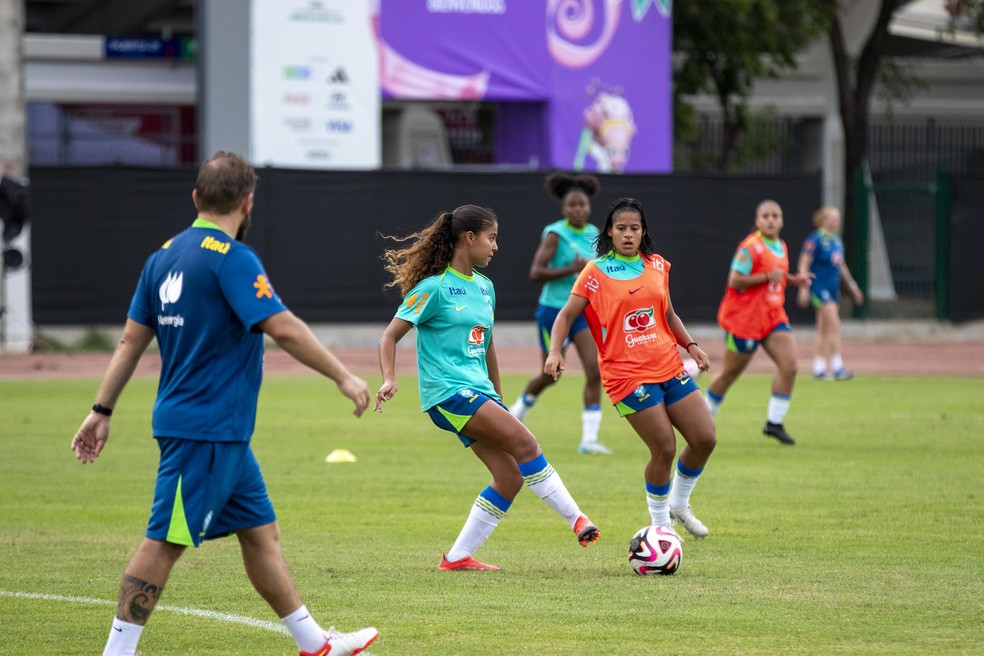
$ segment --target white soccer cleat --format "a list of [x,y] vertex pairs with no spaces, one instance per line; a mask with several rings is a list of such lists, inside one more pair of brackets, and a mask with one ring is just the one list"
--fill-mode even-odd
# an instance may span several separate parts
[[582,443],[579,447],[579,453],[584,454],[609,455],[613,452],[603,444],[599,442],[590,442],[586,443]]
[[689,505],[685,508],[675,509],[671,508],[669,512],[672,519],[679,523],[684,529],[688,533],[696,538],[703,538],[709,536],[709,529],[698,519],[694,515],[691,507]]
[[300,656],[353,656],[362,652],[379,637],[379,632],[374,628],[370,627],[347,633],[338,632],[334,627],[330,627],[326,633],[326,642],[318,651],[310,653],[304,652],[299,652]]

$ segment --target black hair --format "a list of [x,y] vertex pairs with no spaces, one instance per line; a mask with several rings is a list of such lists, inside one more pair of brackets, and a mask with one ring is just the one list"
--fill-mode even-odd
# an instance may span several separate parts
[[613,238],[607,233],[613,227],[613,220],[618,213],[625,211],[637,212],[640,217],[643,233],[642,239],[638,250],[643,257],[655,254],[650,237],[644,211],[640,202],[633,198],[623,197],[614,201],[608,211],[605,224],[599,235],[596,248],[598,256],[603,256],[614,250]]
[[545,180],[545,188],[551,197],[562,202],[565,196],[572,191],[577,190],[582,192],[590,198],[596,195],[600,190],[600,182],[595,176],[588,174],[573,174],[560,171],[556,171],[549,174]]

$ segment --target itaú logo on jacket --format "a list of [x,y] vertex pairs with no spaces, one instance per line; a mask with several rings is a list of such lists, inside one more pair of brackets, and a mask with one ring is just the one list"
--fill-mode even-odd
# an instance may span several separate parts
[[652,328],[655,324],[653,307],[641,308],[628,312],[623,319],[623,329],[626,333],[639,332],[645,332]]

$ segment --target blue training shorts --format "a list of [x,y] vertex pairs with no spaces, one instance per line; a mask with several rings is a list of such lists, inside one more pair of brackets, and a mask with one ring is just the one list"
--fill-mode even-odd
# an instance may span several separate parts
[[682,371],[674,377],[661,383],[645,383],[640,385],[630,394],[615,404],[616,409],[622,418],[657,405],[665,401],[667,407],[686,397],[691,393],[700,391],[698,385],[686,371]]
[[[747,355],[753,354],[757,349],[762,340],[757,340],[741,337],[729,332],[725,332],[725,343],[727,350],[740,354]],[[781,322],[775,326],[769,331],[769,335],[778,332],[792,332],[791,325],[787,322]]]
[[[539,343],[543,352],[548,353],[550,346],[550,338],[553,325],[560,311],[560,309],[545,306],[541,304],[536,307],[535,318],[538,329]],[[572,324],[566,337],[564,347],[572,340],[576,334],[589,327],[587,321],[582,314],[577,317]]]
[[148,538],[186,546],[199,546],[203,540],[224,537],[238,530],[265,525],[277,520],[258,464],[248,442],[214,442],[169,438],[156,438],[161,454],[151,514],[146,534]]
[[477,441],[465,435],[462,431],[467,423],[484,403],[491,401],[506,409],[504,404],[484,393],[469,389],[463,389],[444,401],[428,409],[427,413],[435,425],[441,429],[455,433],[459,439],[466,448]]
[[815,280],[810,289],[810,297],[811,303],[814,308],[818,308],[827,303],[839,303],[840,299],[840,291],[838,285],[830,285],[818,284]]

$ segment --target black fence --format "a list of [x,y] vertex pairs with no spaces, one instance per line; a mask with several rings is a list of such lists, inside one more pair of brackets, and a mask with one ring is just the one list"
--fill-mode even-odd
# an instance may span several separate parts
[[952,178],[951,185],[949,233],[946,250],[941,251],[946,261],[946,272],[945,285],[947,292],[947,314],[951,321],[960,322],[984,318],[984,277],[980,273],[979,259],[984,241],[984,215],[981,210],[984,205],[984,176],[960,176]]
[[[380,235],[403,235],[421,228],[443,210],[470,202],[494,208],[500,219],[499,252],[485,272],[497,284],[497,320],[531,320],[540,288],[528,279],[528,270],[544,224],[560,218],[558,206],[543,191],[543,173],[409,172],[405,171],[331,172],[261,169],[252,229],[246,241],[257,249],[279,294],[298,315],[311,322],[389,321],[399,301],[398,293],[382,291],[386,279],[380,257],[388,243]],[[40,325],[116,324],[123,321],[141,267],[146,257],[168,238],[188,226],[196,215],[191,199],[195,170],[119,168],[36,168],[31,171],[33,201],[32,250],[34,320]],[[735,246],[752,228],[755,206],[766,197],[782,203],[786,218],[785,237],[794,267],[800,244],[811,228],[809,217],[820,201],[819,176],[726,177],[621,175],[601,177],[602,191],[593,203],[592,222],[602,226],[609,204],[621,195],[641,199],[657,250],[672,263],[671,289],[675,308],[687,322],[714,322]],[[794,321],[812,322],[812,314],[787,305]]]

